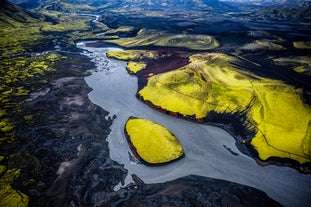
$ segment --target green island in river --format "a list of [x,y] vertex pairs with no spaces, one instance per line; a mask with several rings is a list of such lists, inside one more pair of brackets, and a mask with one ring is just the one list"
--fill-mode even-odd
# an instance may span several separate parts
[[133,152],[134,151],[136,156],[145,163],[151,165],[155,165],[166,164],[175,160],[182,158],[184,155],[183,149],[177,138],[170,131],[164,127],[160,125],[149,120],[134,117],[130,117],[125,126],[125,133],[130,146]]

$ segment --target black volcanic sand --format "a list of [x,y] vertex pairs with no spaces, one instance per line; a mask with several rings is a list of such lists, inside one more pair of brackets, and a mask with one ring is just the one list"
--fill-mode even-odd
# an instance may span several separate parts
[[146,206],[158,207],[159,206],[180,206],[187,207],[193,206],[197,207],[202,206],[210,206],[221,207],[230,206],[235,207],[250,206],[254,207],[271,206],[281,206],[280,204],[268,198],[266,194],[256,189],[230,182],[201,176],[191,175],[180,178],[166,183],[158,184],[145,184],[134,175],[133,174],[133,179],[136,183],[127,187],[131,189],[126,196],[127,199],[117,201],[115,204],[119,204],[120,207],[135,206],[139,207]]
[[173,50],[169,48],[166,49],[168,50],[155,50],[155,52],[159,55],[159,59],[142,59],[138,61],[146,62],[147,64],[146,68],[138,72],[137,75],[140,79],[141,78],[145,79],[149,77],[149,73],[154,75],[170,71],[184,66],[188,64],[189,63],[189,59],[188,58],[190,55],[190,53],[183,51]]
[[[36,113],[40,113],[43,119],[48,122],[43,125],[37,123],[29,129],[21,130],[22,136],[22,146],[27,147],[32,154],[40,163],[41,167],[37,172],[40,176],[38,182],[26,190],[27,194],[31,195],[30,205],[39,206],[43,204],[49,206],[60,206],[69,205],[71,199],[79,205],[86,206],[90,205],[93,194],[99,190],[103,191],[108,194],[113,192],[113,187],[123,180],[127,172],[123,167],[109,158],[109,150],[105,139],[110,131],[109,127],[112,123],[112,119],[106,119],[107,114],[104,110],[93,104],[87,99],[87,94],[90,90],[86,84],[83,77],[65,77],[52,82],[52,87],[48,93],[29,102],[27,106]],[[89,186],[89,182],[94,182],[93,186]]]
[[[121,164],[110,159],[107,139],[113,119],[107,117],[108,113],[90,102],[87,95],[91,90],[81,75],[92,65],[74,64],[65,63],[64,65],[60,64],[58,74],[52,77],[50,82],[42,91],[34,93],[24,102],[22,115],[33,115],[32,119],[26,122],[19,122],[16,126],[16,141],[0,145],[2,154],[10,157],[0,162],[12,168],[17,168],[21,169],[20,177],[16,179],[12,185],[16,189],[20,190],[31,198],[29,206],[143,206],[206,206],[212,204],[216,206],[281,206],[259,190],[234,183],[192,175],[169,182],[160,184],[144,184],[137,176],[133,176],[135,182],[115,192],[114,187],[124,181],[127,171]],[[81,57],[83,61],[87,60]]]

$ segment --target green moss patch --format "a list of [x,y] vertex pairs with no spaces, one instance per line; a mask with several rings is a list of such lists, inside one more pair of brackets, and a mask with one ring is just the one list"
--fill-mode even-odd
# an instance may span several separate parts
[[[29,197],[17,190],[15,190],[12,186],[13,181],[18,178],[20,173],[20,170],[16,169],[11,169],[6,171],[4,175],[0,178],[0,184],[1,182],[0,189],[0,195],[1,199],[0,206],[11,207],[27,207],[28,205]],[[3,166],[0,166],[1,167],[3,168]],[[6,169],[1,169],[4,170]]]
[[146,63],[142,62],[138,62],[130,61],[127,65],[127,70],[131,73],[135,74],[140,71],[144,69],[147,66]]
[[310,76],[311,74],[311,57],[307,56],[292,56],[290,57],[284,57],[273,59],[273,62],[277,65],[285,66],[287,65],[292,68],[292,70],[298,73],[308,75]]
[[179,159],[184,156],[183,148],[178,140],[167,128],[149,120],[131,117],[127,122],[125,126],[125,133],[128,139],[129,144],[132,151],[139,160],[146,164],[153,165],[163,164],[171,162],[175,160]]
[[108,57],[117,59],[122,60],[131,60],[148,59],[157,59],[159,55],[155,51],[139,50],[119,50],[117,51],[111,51],[107,53],[107,55]]
[[293,42],[293,46],[298,49],[311,49],[311,42],[309,41],[295,41],[297,42]]

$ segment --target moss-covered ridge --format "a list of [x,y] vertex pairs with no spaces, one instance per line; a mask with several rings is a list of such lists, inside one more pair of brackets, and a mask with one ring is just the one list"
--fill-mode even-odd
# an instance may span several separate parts
[[150,120],[133,117],[130,117],[127,122],[125,126],[125,134],[127,138],[129,144],[132,151],[137,158],[139,160],[148,165],[162,165],[179,159],[183,157],[184,155],[183,149],[177,138],[166,128]]
[[111,51],[107,53],[107,56],[112,58],[116,58],[116,59],[128,61],[127,67],[127,71],[131,74],[136,74],[140,77],[144,77],[145,78],[155,74],[157,74],[170,71],[188,64],[189,62],[189,53],[184,51],[172,50],[167,50],[127,50]]
[[306,75],[311,76],[311,57],[307,56],[293,56],[289,57],[286,57],[276,58],[273,60],[274,64],[282,66],[284,65],[288,65],[294,71],[298,73]]
[[177,34],[173,34],[165,32],[160,31],[152,30],[141,29],[135,37],[130,37],[111,40],[106,40],[106,42],[116,43],[117,44],[129,48],[143,46],[147,46],[151,45],[155,46],[174,47],[185,48],[193,50],[208,50],[217,48],[220,44],[213,36],[205,35],[195,35]]
[[[310,172],[311,153],[310,138],[311,107],[302,100],[302,90],[295,88],[280,81],[264,78],[241,69],[235,65],[244,65],[234,57],[218,53],[204,53],[190,56],[190,63],[180,68],[148,77],[146,81],[139,81],[144,84],[137,93],[138,97],[151,106],[163,112],[168,112],[177,117],[202,123],[220,123],[226,129],[232,132],[232,128],[241,127],[245,129],[233,129],[234,134],[240,144],[246,148],[261,164],[270,163],[290,165],[304,172]],[[242,124],[237,125],[236,120]],[[238,132],[247,132],[247,134]]]
[[306,49],[310,50],[311,48],[311,42],[309,41],[295,41],[297,42],[293,42],[293,46],[298,49]]

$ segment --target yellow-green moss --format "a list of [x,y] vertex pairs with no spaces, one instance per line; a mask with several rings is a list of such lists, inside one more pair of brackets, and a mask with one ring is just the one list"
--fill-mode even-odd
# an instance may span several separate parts
[[6,119],[2,119],[0,123],[0,131],[6,133],[4,132],[9,132],[13,130],[14,128],[14,127],[10,122],[9,118],[4,118]]
[[2,141],[10,141],[14,140],[15,134],[15,128],[13,124],[11,122],[9,118],[1,118],[0,121],[0,145]]
[[0,165],[0,175],[6,171],[7,169],[7,167],[2,165]]
[[118,33],[125,33],[134,31],[135,28],[130,26],[121,26],[116,29],[111,29],[107,31],[106,31],[105,35],[112,35]]
[[[26,23],[22,23],[10,20],[10,24],[7,25],[0,21],[1,30],[0,41],[0,52],[12,54],[21,53],[27,51],[27,47],[32,46],[38,44],[42,41],[50,40],[55,38],[51,33],[58,32],[66,32],[70,43],[73,44],[75,40],[80,39],[102,39],[102,37],[90,32],[91,28],[90,22],[93,17],[76,15],[77,14],[65,14],[58,12],[43,10],[42,13],[53,18],[57,19],[57,23],[47,22],[42,19],[37,19]],[[97,24],[96,27],[98,31],[96,32],[104,32],[106,28],[101,28],[101,24]]]
[[297,64],[302,65],[302,64],[306,65],[311,66],[311,57],[309,56],[296,56],[292,57],[284,57],[273,59],[274,63],[275,63],[279,65],[293,64]]
[[147,64],[146,66],[146,63],[142,62],[136,62],[130,61],[127,65],[127,70],[134,74],[146,68]]
[[[60,1],[57,2],[59,10],[64,10],[68,13],[81,13],[85,12],[92,13],[91,11],[95,11],[99,8],[97,7],[92,6],[85,4],[73,3],[73,4]],[[50,10],[45,7],[44,8],[42,11],[46,11]],[[50,13],[51,11],[51,10],[49,11]]]
[[108,42],[112,42],[120,45],[124,47],[146,46],[149,45],[161,46],[176,47],[180,47],[187,48],[195,50],[206,50],[213,49],[219,47],[219,43],[214,37],[206,35],[189,35],[181,34],[177,35],[164,32],[150,30],[141,30],[136,37],[125,38],[114,40],[105,40]]
[[311,123],[311,109],[309,105],[302,102],[302,91],[283,84],[253,82],[253,88],[256,93],[257,101],[250,112],[250,116],[256,125],[259,131],[252,140],[252,143],[259,153],[259,156],[263,161],[273,156],[284,158],[290,158],[299,162],[302,163],[311,161],[311,135],[310,131]]
[[[0,80],[3,84],[0,88],[0,102],[5,103],[17,97],[23,96],[26,97],[29,95],[30,91],[25,87],[29,87],[29,83],[34,84],[48,78],[43,76],[48,72],[53,72],[57,70],[53,67],[54,63],[64,58],[64,57],[58,54],[50,54],[46,55],[42,55],[33,57],[32,58],[21,56],[10,58],[3,59],[1,63],[2,67],[0,70]],[[40,77],[41,80],[36,80],[34,83],[35,76]]]
[[7,170],[5,174],[0,178],[0,184],[1,182],[0,189],[0,198],[1,196],[0,202],[0,206],[7,207],[27,207],[28,205],[29,200],[28,196],[19,191],[12,188],[12,183],[20,174],[20,170],[14,169],[9,169],[11,170]]
[[298,73],[303,73],[309,75],[311,75],[311,69],[310,71],[309,67],[303,66],[297,66],[299,67],[294,67],[293,70]]
[[[211,53],[213,54],[198,54],[190,57],[190,63],[186,66],[173,71],[152,76],[148,80],[147,86],[140,90],[139,94],[144,100],[152,102],[155,105],[173,112],[178,112],[184,115],[193,115],[197,118],[203,118],[211,111],[215,111],[221,113],[243,111],[248,107],[247,122],[255,128],[257,133],[253,139],[252,144],[258,152],[261,159],[265,160],[271,157],[291,158],[301,163],[311,162],[311,141],[310,132],[311,112],[310,106],[302,102],[302,91],[279,81],[263,78],[236,68],[230,62],[238,61],[231,57],[221,54]],[[252,101],[253,105],[249,105]]]
[[150,164],[161,164],[169,162],[177,159],[183,156],[183,149],[181,145],[174,135],[166,128],[156,123],[149,120],[136,118],[132,118],[127,121],[125,128],[127,134],[128,134],[130,141],[135,148],[137,154],[146,162]]
[[147,86],[138,92],[145,100],[149,100],[156,105],[173,112],[178,112],[185,115],[195,115],[196,118],[202,118],[206,116],[208,112],[212,110],[221,111],[233,111],[246,106],[252,97],[252,91],[242,88],[245,86],[252,87],[245,74],[235,72],[226,61],[231,60],[228,56],[217,54],[210,54],[208,55],[195,55],[190,58],[191,63],[183,68],[153,76],[149,78]]
[[293,46],[298,49],[311,49],[311,42],[309,41],[296,41],[298,42],[293,42]]
[[292,68],[295,72],[300,73],[306,74],[307,75],[311,75],[311,57],[307,56],[295,56],[293,57],[289,57],[277,58],[273,60],[274,63],[278,65],[286,65]]
[[57,24],[44,23],[40,23],[42,24],[40,29],[44,32],[50,31],[57,32],[74,31],[78,31],[89,30],[90,26],[89,23],[92,19],[92,17],[86,16],[82,16],[75,14],[68,14],[64,15],[64,14],[60,12],[50,11],[43,11],[42,13],[53,17],[54,16],[57,18],[58,22]]
[[117,51],[111,51],[107,53],[107,56],[111,58],[113,58],[121,60],[133,60],[146,58],[150,59],[155,58],[157,58],[157,53],[153,51],[137,50],[119,50]]
[[258,40],[256,41],[255,42],[255,43],[261,46],[270,50],[285,50],[287,49],[282,46],[282,45],[268,41],[264,41]]

